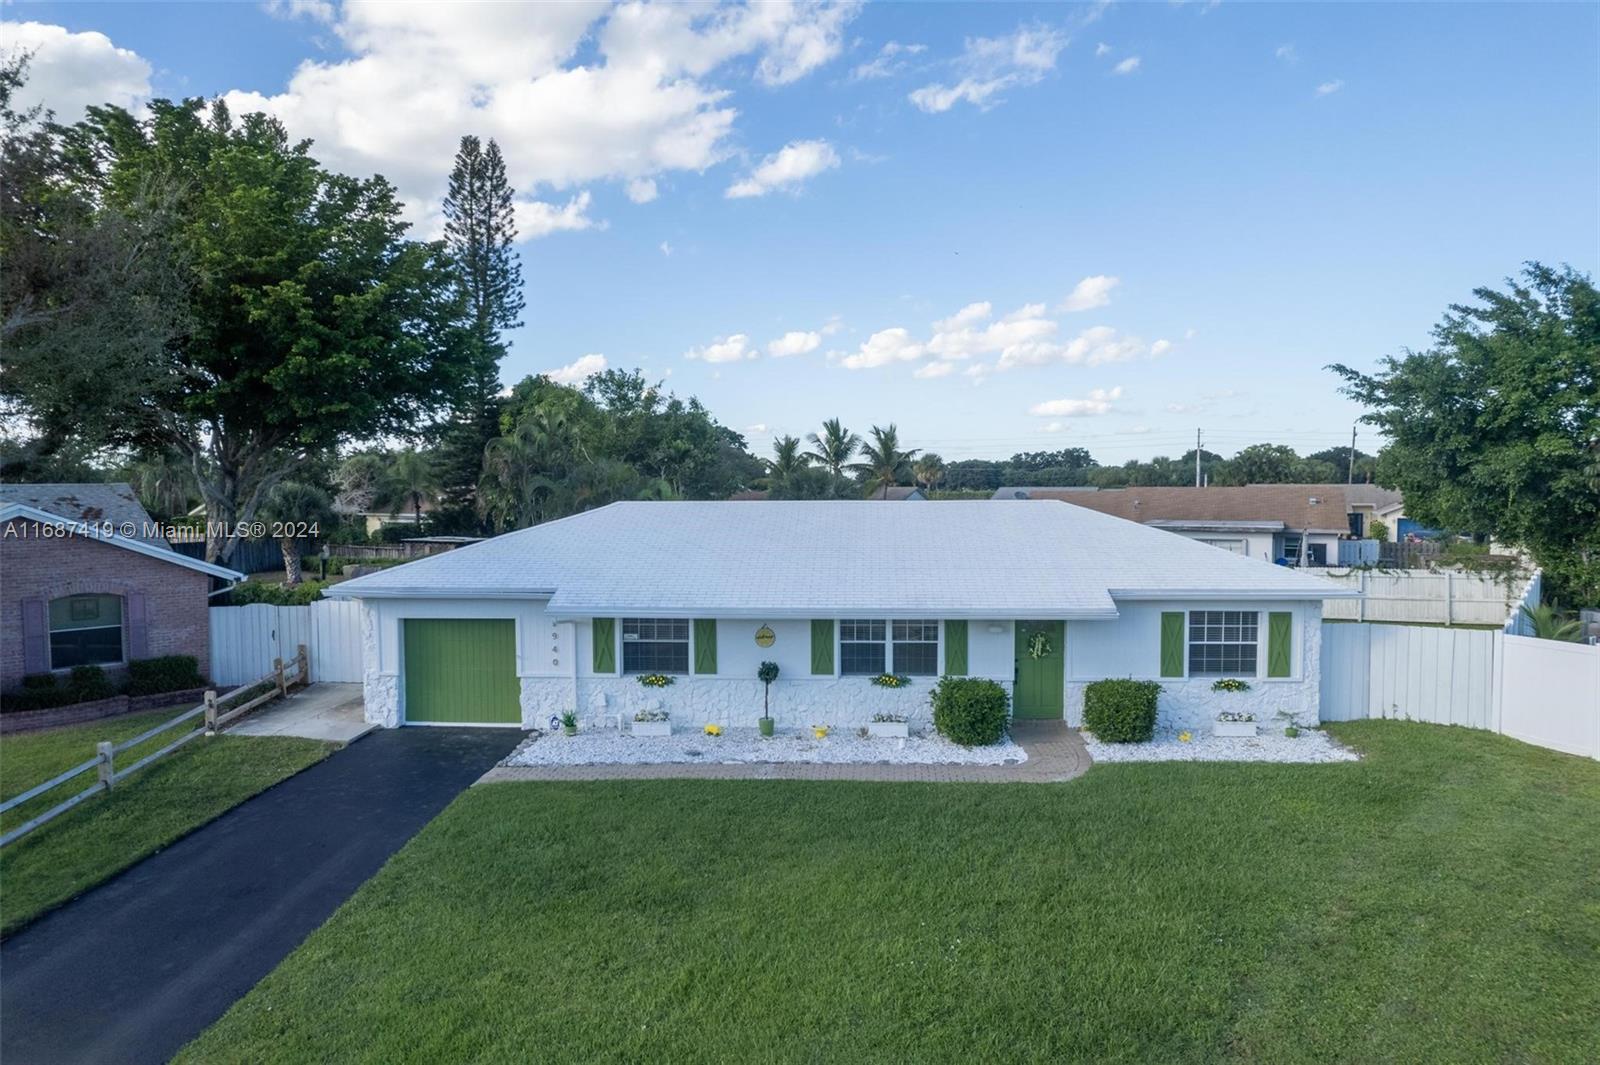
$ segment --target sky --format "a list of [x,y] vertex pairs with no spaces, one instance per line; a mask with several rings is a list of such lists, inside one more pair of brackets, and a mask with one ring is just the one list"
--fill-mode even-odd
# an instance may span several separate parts
[[905,444],[957,459],[1086,446],[1102,463],[1184,452],[1200,430],[1211,451],[1275,441],[1308,452],[1346,443],[1361,409],[1340,395],[1330,362],[1370,369],[1384,356],[1424,347],[1446,307],[1538,260],[1595,273],[1600,260],[1600,5],[1130,3],[1085,5],[780,3],[729,7],[650,4],[365,4],[283,0],[264,4],[3,3],[0,48],[34,51],[31,97],[69,120],[95,101],[137,108],[153,97],[224,96],[236,111],[271,111],[330,168],[394,181],[421,238],[439,235],[439,200],[461,134],[497,139],[516,189],[527,306],[501,373],[507,384],[539,371],[573,383],[597,368],[639,368],[680,395],[694,395],[765,454],[775,434],[803,435],[835,415],[856,431],[895,422]]

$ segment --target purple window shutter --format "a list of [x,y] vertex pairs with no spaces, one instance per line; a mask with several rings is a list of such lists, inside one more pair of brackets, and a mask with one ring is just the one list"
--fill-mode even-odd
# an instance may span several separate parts
[[133,591],[127,594],[125,601],[127,613],[126,623],[127,641],[127,650],[129,661],[148,658],[148,632],[146,598],[144,593]]
[[42,598],[30,597],[21,599],[23,670],[25,674],[31,674],[48,672],[50,668],[49,657],[48,617],[46,603]]

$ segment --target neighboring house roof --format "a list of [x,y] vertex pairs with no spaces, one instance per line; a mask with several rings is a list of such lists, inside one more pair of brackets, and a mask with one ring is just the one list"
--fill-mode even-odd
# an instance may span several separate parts
[[51,484],[0,484],[0,504],[23,504],[55,516],[87,524],[108,525],[129,538],[164,548],[170,546],[161,534],[158,525],[143,507],[131,486],[126,483],[55,483]]
[[[1024,486],[1002,486],[994,491],[991,500],[1013,500],[1033,498],[1061,498],[1054,493],[1080,492],[1095,492],[1101,490],[1096,486],[1050,486],[1046,487]],[[1031,495],[1036,492],[1048,493],[1044,495]]]
[[243,573],[187,556],[172,550],[163,539],[158,543],[121,535],[113,525],[109,530],[103,523],[103,519],[91,517],[74,517],[53,513],[25,503],[6,502],[0,505],[0,526],[13,521],[34,522],[72,530],[75,534],[225,580],[240,581],[246,579]]
[[1162,522],[1213,523],[1220,521],[1280,522],[1285,529],[1341,533],[1349,532],[1347,485],[1287,484],[1266,484],[1231,487],[1134,487],[1086,492],[1061,488],[1027,488],[1029,499],[1057,499],[1082,507],[1140,523]]
[[1402,493],[1397,490],[1384,488],[1373,484],[1353,484],[1343,486],[1348,504],[1352,506],[1365,506],[1380,510],[1386,510],[1401,504],[1403,500]]
[[990,501],[948,501],[924,508],[863,507],[853,501],[777,502],[756,509],[728,502],[620,502],[331,586],[325,594],[336,597],[549,597],[548,612],[559,616],[754,617],[846,617],[854,615],[933,618],[1116,618],[1116,599],[1324,599],[1358,594],[1317,577],[1223,552],[1201,543],[1083,509],[1040,500],[995,508]]
[[912,486],[891,486],[885,491],[880,489],[870,494],[867,498],[875,500],[901,501],[916,500],[926,500],[926,495],[920,487]]

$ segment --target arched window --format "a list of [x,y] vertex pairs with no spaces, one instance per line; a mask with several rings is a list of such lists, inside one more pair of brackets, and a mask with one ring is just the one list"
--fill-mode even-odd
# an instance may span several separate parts
[[89,664],[104,665],[121,663],[124,659],[124,614],[122,597],[113,595],[84,594],[66,596],[52,600],[49,605],[50,668],[60,669]]

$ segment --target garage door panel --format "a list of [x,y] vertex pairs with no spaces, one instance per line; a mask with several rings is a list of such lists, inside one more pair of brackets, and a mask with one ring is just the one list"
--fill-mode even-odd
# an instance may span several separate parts
[[519,681],[515,669],[515,622],[508,619],[409,619],[404,622],[405,717],[408,723],[520,724]]

